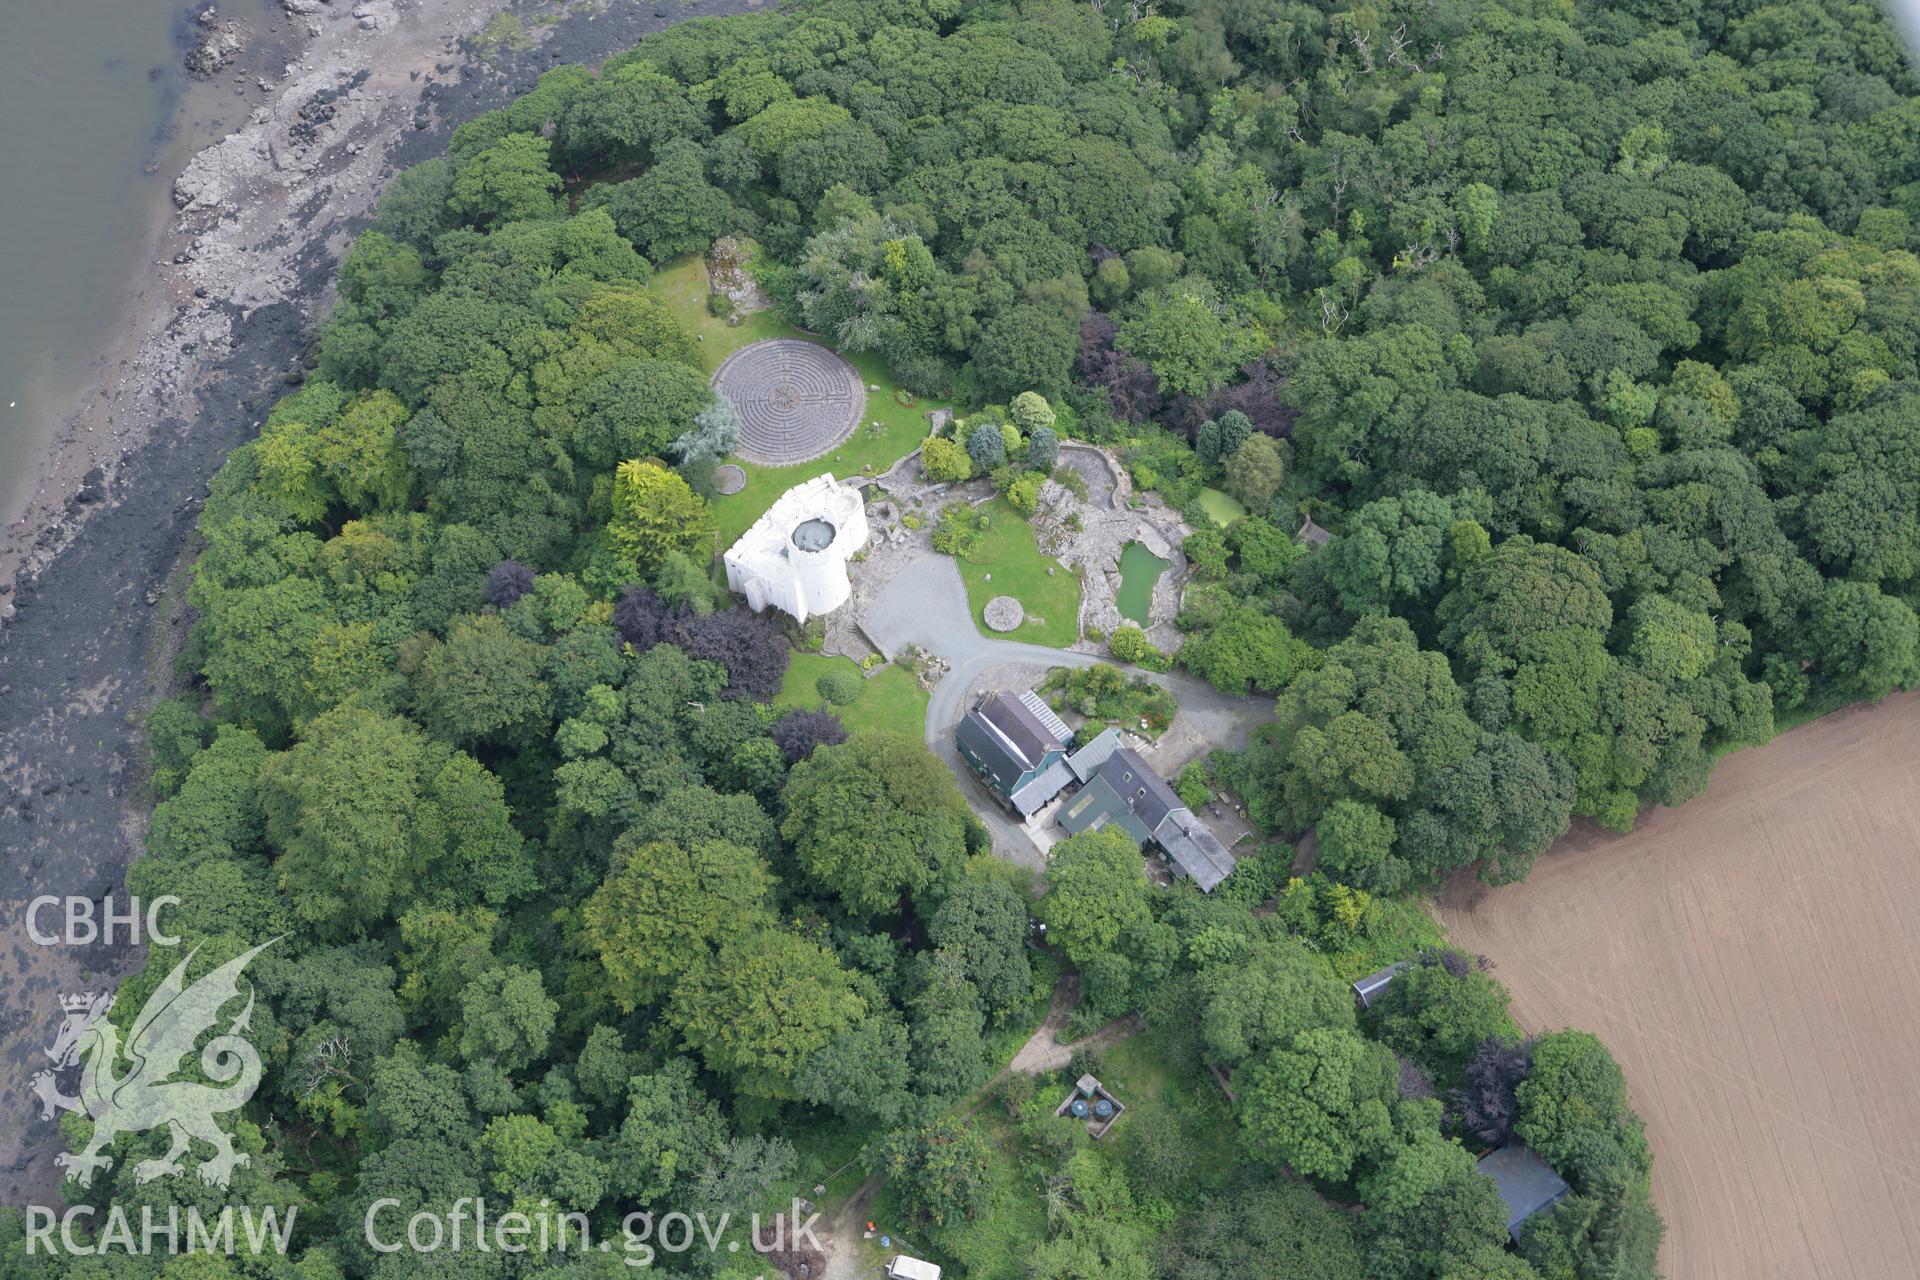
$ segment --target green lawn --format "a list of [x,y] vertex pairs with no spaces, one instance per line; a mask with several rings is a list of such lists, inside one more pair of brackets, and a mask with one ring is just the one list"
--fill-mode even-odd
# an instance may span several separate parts
[[1098,1077],[1128,1109],[1102,1142],[1126,1143],[1124,1128],[1134,1122],[1150,1121],[1157,1113],[1171,1113],[1191,1142],[1197,1157],[1191,1176],[1194,1192],[1217,1190],[1229,1179],[1241,1154],[1230,1104],[1209,1071],[1177,1063],[1160,1036],[1151,1031],[1133,1037],[1105,1051]]
[[[730,546],[779,495],[800,482],[829,471],[840,477],[883,471],[917,447],[928,431],[927,413],[945,405],[927,400],[904,406],[895,397],[898,385],[877,353],[841,353],[857,371],[865,386],[880,386],[880,392],[869,391],[861,423],[837,450],[808,462],[779,468],[741,464],[747,475],[747,486],[737,494],[715,498],[714,508],[721,547]],[[698,338],[704,370],[710,375],[729,354],[750,343],[773,338],[790,338],[825,343],[821,339],[784,323],[771,311],[753,313],[735,327],[707,312],[708,283],[703,259],[696,254],[671,261],[656,271],[652,284],[685,330]]]
[[1199,502],[1209,519],[1219,526],[1225,527],[1248,514],[1246,507],[1228,493],[1211,487],[1200,489]]
[[1007,594],[1019,600],[1025,609],[1026,619],[1008,638],[1064,649],[1079,638],[1080,580],[1068,567],[1040,552],[1031,525],[1002,498],[996,498],[986,507],[993,517],[974,552],[958,563],[967,590],[970,612],[984,634],[983,609],[990,599]]
[[[910,735],[917,740],[923,735],[928,697],[913,672],[894,664],[865,680],[865,686],[859,698],[850,705],[831,708],[849,730],[884,729]],[[782,710],[794,707],[815,708],[824,703],[814,687],[820,675],[839,664],[854,665],[845,657],[814,654],[795,654],[772,705]]]

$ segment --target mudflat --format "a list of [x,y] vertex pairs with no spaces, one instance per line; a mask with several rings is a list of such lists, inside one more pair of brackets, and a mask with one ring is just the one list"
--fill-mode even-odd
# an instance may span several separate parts
[[1526,883],[1494,889],[1458,881],[1437,905],[1457,945],[1492,958],[1522,1026],[1533,1032],[1576,1025],[1600,1036],[1620,1061],[1655,1151],[1654,1197],[1670,1228],[1661,1258],[1666,1275],[1696,1280],[1896,1280],[1920,1265],[1920,849],[1920,692],[1830,716],[1722,761],[1707,792],[1678,809],[1653,811],[1626,837],[1578,828],[1542,858]]

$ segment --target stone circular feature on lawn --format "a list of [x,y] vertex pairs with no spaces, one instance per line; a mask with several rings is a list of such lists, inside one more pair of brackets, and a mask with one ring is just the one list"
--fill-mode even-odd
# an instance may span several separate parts
[[1017,629],[1024,620],[1024,608],[1016,598],[1005,595],[992,598],[983,609],[983,616],[987,627],[994,632],[1005,633]]
[[833,449],[850,435],[863,414],[867,395],[855,370],[835,353],[820,344],[794,339],[772,339],[745,346],[727,357],[712,376],[712,387],[732,404],[741,425],[737,456],[755,465],[778,466],[806,462]]
[[725,464],[716,468],[713,477],[714,491],[723,496],[727,496],[739,493],[747,483],[746,473],[741,467],[731,464]]

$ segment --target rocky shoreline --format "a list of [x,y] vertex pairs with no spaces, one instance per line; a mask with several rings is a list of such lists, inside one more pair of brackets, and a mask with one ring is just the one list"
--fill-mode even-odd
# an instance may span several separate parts
[[156,688],[165,684],[188,621],[182,585],[197,507],[224,455],[252,434],[299,366],[331,298],[331,274],[387,177],[443,148],[450,127],[527,89],[541,71],[563,62],[595,62],[675,20],[753,7],[741,0],[706,0],[688,7],[614,0],[562,7],[529,48],[477,57],[469,40],[500,8],[484,0],[282,0],[307,40],[271,99],[241,127],[195,157],[173,187],[177,214],[122,341],[85,408],[60,432],[38,496],[24,520],[0,534],[0,831],[4,961],[12,976],[0,1011],[0,1178],[7,1204],[52,1203],[60,1188],[50,1158],[60,1139],[27,1088],[58,1021],[60,994],[109,988],[140,959],[136,946],[39,947],[26,936],[25,907],[34,896],[123,897],[125,869],[140,849],[146,803],[136,728]]

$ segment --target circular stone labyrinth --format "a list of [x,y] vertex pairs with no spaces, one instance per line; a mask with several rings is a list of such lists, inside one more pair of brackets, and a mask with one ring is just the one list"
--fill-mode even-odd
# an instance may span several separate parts
[[998,596],[988,601],[983,610],[984,621],[990,630],[1001,633],[1010,632],[1019,627],[1024,619],[1024,609],[1019,600],[1010,596]]
[[741,425],[737,456],[750,463],[767,466],[791,465],[818,457],[844,441],[858,424],[867,400],[856,370],[834,353],[815,343],[790,339],[773,339],[745,346],[725,359],[713,375],[712,386],[733,405]]

